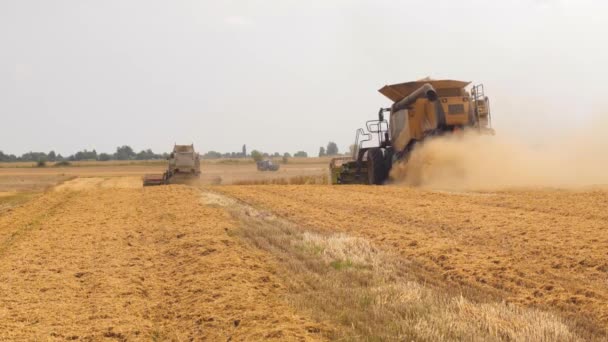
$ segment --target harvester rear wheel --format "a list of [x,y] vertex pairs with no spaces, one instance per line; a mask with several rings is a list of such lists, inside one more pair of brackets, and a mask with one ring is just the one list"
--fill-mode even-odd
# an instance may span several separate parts
[[388,170],[383,152],[381,148],[373,148],[367,151],[367,162],[368,180],[369,184],[380,185],[384,183],[388,176]]

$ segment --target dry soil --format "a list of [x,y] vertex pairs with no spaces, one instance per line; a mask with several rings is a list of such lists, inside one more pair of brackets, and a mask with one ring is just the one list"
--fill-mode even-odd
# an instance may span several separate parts
[[314,230],[341,232],[363,237],[382,247],[422,265],[429,273],[438,275],[436,281],[448,286],[460,286],[473,287],[520,305],[538,307],[559,313],[577,322],[583,329],[605,332],[608,325],[608,206],[608,192],[604,190],[573,191],[557,190],[530,190],[476,193],[461,193],[430,191],[394,186],[227,186],[216,189],[252,205],[265,208],[281,216]]
[[0,340],[187,340],[309,340],[321,339],[325,327],[295,312],[282,300],[284,287],[275,274],[274,260],[269,256],[244,244],[232,232],[236,224],[223,209],[205,204],[198,190],[179,185],[162,187],[140,188],[138,177],[113,180],[89,178],[67,182],[55,191],[47,192],[22,205],[0,215]]

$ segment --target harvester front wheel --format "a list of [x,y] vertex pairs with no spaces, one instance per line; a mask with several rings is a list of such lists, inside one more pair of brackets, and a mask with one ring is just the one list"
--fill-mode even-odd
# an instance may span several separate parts
[[380,185],[384,183],[388,176],[388,170],[383,152],[381,148],[373,148],[367,151],[367,162],[368,180],[369,184]]

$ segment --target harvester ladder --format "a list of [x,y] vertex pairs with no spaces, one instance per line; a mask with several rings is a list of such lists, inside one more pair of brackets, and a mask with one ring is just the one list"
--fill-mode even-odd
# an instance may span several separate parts
[[488,116],[488,126],[492,128],[491,116],[489,104],[489,100],[485,98],[484,85],[482,84],[478,84],[473,86],[471,92],[474,104],[474,113],[477,121],[477,125],[480,130],[481,128],[481,124],[479,110],[479,105],[480,101],[484,101],[487,108]]

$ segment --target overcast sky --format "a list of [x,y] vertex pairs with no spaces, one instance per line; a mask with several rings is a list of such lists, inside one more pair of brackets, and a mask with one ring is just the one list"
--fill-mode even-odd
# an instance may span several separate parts
[[608,114],[608,1],[540,0],[486,1],[481,0],[389,1],[326,0],[174,1],[0,0],[0,150],[11,153],[54,150],[68,155],[84,148],[112,153],[118,145],[128,144],[136,149],[151,148],[157,152],[170,150],[173,143],[195,143],[198,150],[239,151],[242,145],[270,152],[294,152],[301,149],[313,154],[330,139],[336,141],[342,151],[353,142],[355,129],[376,116],[377,109],[391,103],[376,91],[383,85],[427,77],[459,79],[484,83],[492,102],[494,125],[499,134],[516,134],[527,140],[543,130],[553,132],[583,125],[595,115]]

